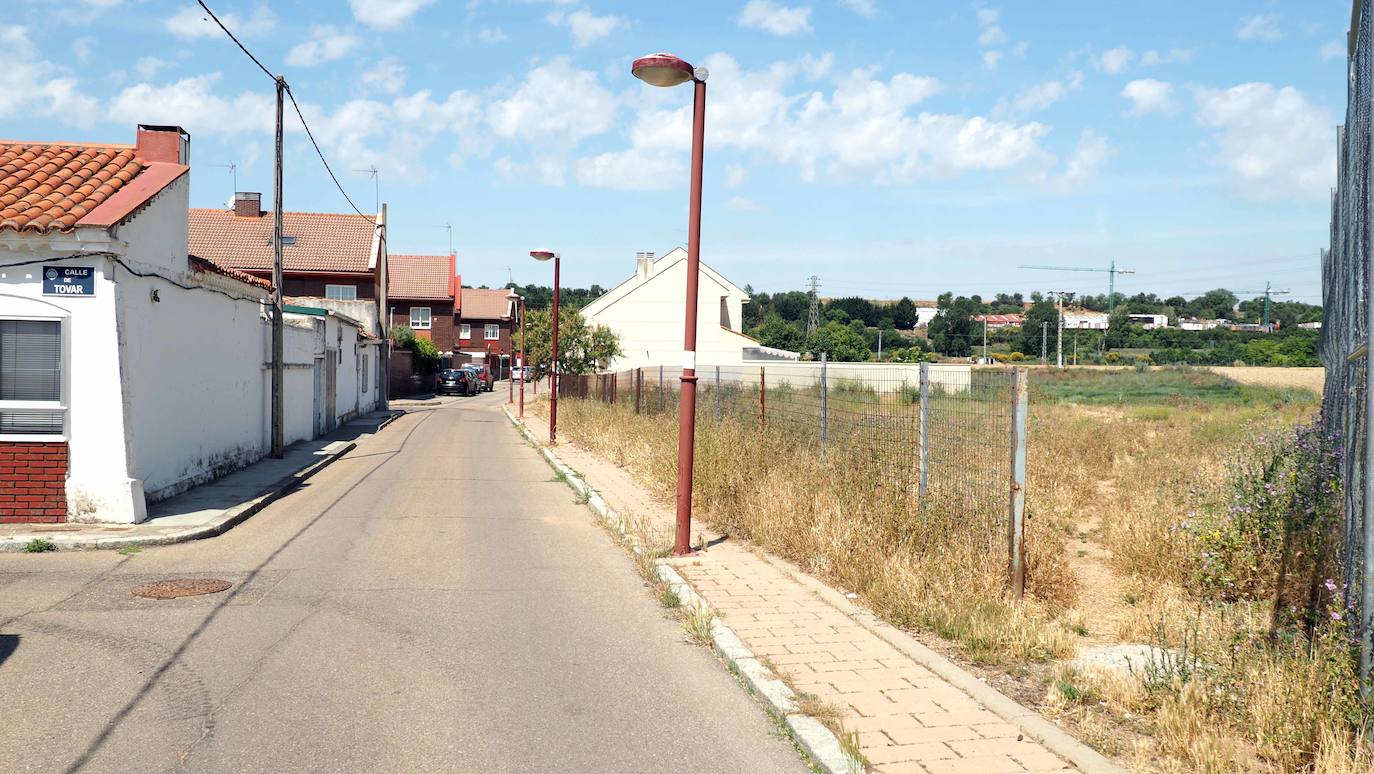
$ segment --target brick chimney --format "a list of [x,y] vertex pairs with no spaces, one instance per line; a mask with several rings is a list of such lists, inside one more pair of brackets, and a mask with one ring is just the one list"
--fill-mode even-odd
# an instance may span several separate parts
[[261,193],[255,192],[236,192],[234,197],[233,208],[236,217],[260,217],[264,214],[261,208]]
[[190,139],[189,134],[179,126],[140,125],[137,126],[136,156],[146,162],[159,162],[189,165],[189,149]]

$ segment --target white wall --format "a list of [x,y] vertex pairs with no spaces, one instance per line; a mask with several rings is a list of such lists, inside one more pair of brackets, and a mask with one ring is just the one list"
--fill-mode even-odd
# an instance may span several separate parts
[[[686,292],[687,262],[681,259],[664,268],[669,259],[666,255],[658,261],[654,274],[637,285],[620,298],[590,305],[583,311],[589,324],[606,326],[617,334],[624,354],[611,363],[610,368],[616,370],[663,364],[681,365],[683,360],[684,304]],[[726,296],[732,323],[738,326],[742,319],[742,295],[716,280],[708,271],[700,272],[698,292],[697,362],[727,365],[742,364],[742,348],[758,345],[746,337],[721,327],[721,297]]]

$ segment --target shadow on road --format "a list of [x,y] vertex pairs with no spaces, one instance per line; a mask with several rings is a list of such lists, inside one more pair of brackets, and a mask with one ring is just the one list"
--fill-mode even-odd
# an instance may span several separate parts
[[20,643],[20,635],[16,634],[0,634],[0,666],[4,663],[10,655],[16,651]]

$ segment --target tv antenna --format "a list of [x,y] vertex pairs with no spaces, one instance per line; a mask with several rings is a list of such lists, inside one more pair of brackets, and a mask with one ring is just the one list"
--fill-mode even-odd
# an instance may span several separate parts
[[436,226],[436,228],[441,228],[446,230],[448,235],[448,253],[453,254],[452,233],[452,228],[451,223],[445,222],[444,224]]
[[374,208],[376,212],[380,212],[379,179],[379,171],[374,165],[370,165],[367,169],[354,169],[353,172],[364,173],[368,173],[374,184]]
[[231,195],[228,200],[230,208],[232,208],[235,195],[238,191],[236,171],[237,167],[235,162],[232,161],[224,164],[209,165],[216,168],[226,168],[230,171],[233,188]]

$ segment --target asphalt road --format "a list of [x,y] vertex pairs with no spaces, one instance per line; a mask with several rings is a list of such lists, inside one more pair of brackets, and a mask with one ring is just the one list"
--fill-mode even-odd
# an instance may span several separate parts
[[[786,772],[808,769],[764,713],[708,651],[687,642],[678,624],[665,616],[626,558],[499,412],[502,393],[414,410],[288,495],[224,536],[122,556],[112,552],[0,555],[0,771],[236,771]],[[133,597],[130,588],[145,581],[186,576],[222,578],[235,584],[223,593],[164,602]]]

